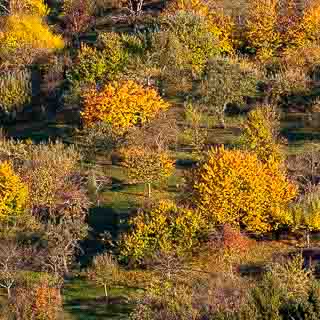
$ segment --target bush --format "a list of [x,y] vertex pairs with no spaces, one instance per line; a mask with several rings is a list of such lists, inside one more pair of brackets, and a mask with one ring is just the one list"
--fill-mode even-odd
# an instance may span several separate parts
[[279,228],[280,225],[290,223],[287,210],[290,202],[296,195],[297,190],[295,185],[289,181],[277,162],[269,161],[266,163],[261,162],[256,154],[237,150],[226,150],[222,147],[210,151],[206,162],[198,169],[194,173],[192,184],[193,188],[193,199],[199,208],[211,223],[220,224],[228,223],[246,228],[246,230],[260,233],[270,231]]
[[123,82],[113,82],[103,87],[101,91],[91,89],[84,94],[84,109],[81,113],[82,119],[86,126],[90,126],[97,122],[103,122],[111,125],[115,133],[122,134],[126,132],[130,128],[134,126],[144,124],[153,118],[161,111],[163,111],[169,108],[169,104],[162,100],[161,98],[155,90],[150,88],[144,88],[131,80]]

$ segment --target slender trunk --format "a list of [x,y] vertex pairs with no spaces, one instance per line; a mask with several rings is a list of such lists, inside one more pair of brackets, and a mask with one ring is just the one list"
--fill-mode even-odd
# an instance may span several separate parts
[[309,230],[307,230],[306,237],[307,247],[310,248],[310,234]]
[[227,105],[227,104],[226,102],[223,106],[223,109],[221,110],[220,117],[220,124],[221,128],[225,129],[226,128],[225,119],[225,112]]
[[69,272],[68,266],[67,259],[66,257],[63,257],[63,263],[65,275],[66,274],[70,273]]
[[148,183],[148,198],[151,198],[151,183]]
[[11,287],[7,287],[7,293],[8,301],[11,297]]
[[104,290],[105,296],[106,304],[108,304],[108,293],[107,286],[108,285],[104,284]]

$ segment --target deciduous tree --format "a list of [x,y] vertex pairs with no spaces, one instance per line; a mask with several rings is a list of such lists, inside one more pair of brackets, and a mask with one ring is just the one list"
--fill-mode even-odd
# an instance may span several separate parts
[[129,80],[124,82],[112,82],[103,87],[101,91],[97,91],[96,89],[91,89],[84,94],[84,109],[81,114],[84,124],[89,126],[97,122],[104,122],[111,125],[115,133],[122,134],[126,132],[131,127],[138,125],[143,124],[152,119],[161,111],[167,110],[169,108],[169,104],[163,100],[153,88],[145,88],[134,82]]
[[291,222],[288,212],[288,206],[296,195],[297,189],[295,185],[289,181],[277,161],[271,159],[266,163],[261,162],[255,153],[237,150],[227,150],[222,147],[209,151],[207,161],[199,168],[195,171],[193,179],[193,198],[198,207],[212,224],[223,224],[227,223],[245,228],[246,230],[261,233],[277,229],[282,225],[287,225]]
[[159,182],[164,181],[172,174],[174,169],[173,162],[167,152],[164,151],[162,152],[136,147],[132,147],[127,149],[125,148],[121,150],[121,154],[123,158],[123,164],[128,170],[128,174],[130,179],[134,182],[142,182],[148,184],[148,196],[151,197],[151,184],[155,182]]

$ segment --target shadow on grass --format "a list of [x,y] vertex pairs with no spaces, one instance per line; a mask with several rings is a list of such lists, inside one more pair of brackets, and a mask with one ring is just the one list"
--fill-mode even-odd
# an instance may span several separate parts
[[76,278],[67,283],[64,292],[64,310],[70,315],[72,320],[114,319],[117,320],[123,319],[127,319],[132,309],[132,305],[129,304],[126,296],[128,293],[126,289],[115,289],[111,290],[108,304],[106,304],[102,288],[94,286],[83,278]]

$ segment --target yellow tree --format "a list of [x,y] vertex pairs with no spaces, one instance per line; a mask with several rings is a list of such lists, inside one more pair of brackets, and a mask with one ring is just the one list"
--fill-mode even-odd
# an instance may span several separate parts
[[207,217],[208,221],[218,224],[223,224],[227,223],[235,225],[239,225],[249,231],[260,233],[267,232],[276,229],[281,225],[289,223],[289,218],[287,212],[287,207],[290,202],[296,195],[297,190],[296,186],[289,181],[284,173],[279,167],[278,162],[271,159],[266,163],[262,162],[255,153],[237,150],[226,150],[222,147],[210,150],[207,161],[200,168],[195,171],[193,178],[193,198],[198,207]]
[[26,207],[28,198],[28,190],[27,186],[23,183],[18,175],[16,175],[11,164],[8,162],[0,162],[0,219],[3,220],[10,220],[10,219],[20,215],[23,213]]
[[115,133],[119,134],[123,134],[131,127],[148,122],[160,112],[169,108],[169,104],[162,100],[157,91],[151,88],[145,88],[132,80],[122,82],[114,82],[107,84],[100,92],[93,88],[84,94],[84,109],[81,113],[82,119],[85,125],[90,127],[93,124],[99,122],[103,122],[111,125]]
[[151,184],[155,182],[160,182],[165,180],[170,177],[173,172],[174,168],[174,163],[171,159],[167,152],[163,151],[162,152],[150,150],[145,148],[135,147],[130,147],[132,148],[123,149],[121,153],[123,157],[123,164],[128,170],[128,174],[130,179],[134,182],[139,182],[146,183],[148,187],[148,196],[151,197]]
[[120,258],[126,261],[131,261],[141,263],[146,258],[154,257],[157,253],[175,253],[182,254],[189,251],[197,245],[201,236],[206,230],[206,226],[204,220],[199,211],[194,211],[184,207],[178,207],[174,202],[162,200],[147,212],[141,211],[133,218],[129,222],[132,228],[129,232],[124,235],[120,243]]
[[250,47],[255,50],[261,59],[266,59],[274,55],[275,51],[281,46],[281,35],[278,29],[278,0],[250,0],[248,14],[246,24],[246,39]]
[[46,24],[42,20],[42,18],[36,15],[10,15],[4,19],[4,26],[0,34],[0,60],[11,62],[13,64],[30,64],[38,56],[63,48],[64,44],[63,39],[58,35],[54,35]]
[[241,137],[242,142],[247,149],[253,151],[258,155],[259,159],[265,162],[271,159],[281,162],[283,160],[283,156],[281,146],[278,142],[278,135],[279,121],[278,116],[273,106],[261,106],[263,107],[258,107],[249,113],[247,121],[244,123],[242,136]]

